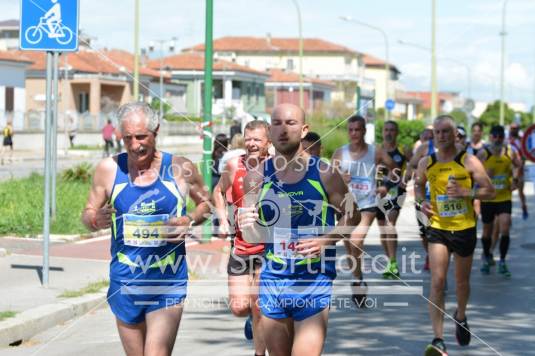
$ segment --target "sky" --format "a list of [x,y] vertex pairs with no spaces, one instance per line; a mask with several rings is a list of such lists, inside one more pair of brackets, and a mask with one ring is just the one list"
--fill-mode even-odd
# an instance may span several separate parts
[[[385,58],[385,46],[382,34],[366,27],[341,21],[339,16],[348,16],[384,29],[388,37],[391,62],[401,70],[400,82],[406,90],[430,90],[430,51],[401,44],[399,40],[429,48],[431,43],[431,0],[297,0],[301,8],[304,37],[320,38],[381,58]],[[499,98],[502,0],[437,0],[437,55],[438,85],[440,91],[458,91],[467,97],[468,85],[467,65],[471,75],[471,97],[479,101],[491,101]],[[269,33],[274,37],[298,37],[297,11],[292,0],[214,0],[214,38],[231,35],[238,36],[265,36]],[[535,0],[509,0],[507,5],[506,68],[506,101],[525,103],[529,110],[535,99]],[[141,18],[140,45],[146,48],[151,40],[178,38],[177,49],[204,42],[204,0],[140,0]],[[80,28],[94,38],[94,48],[120,48],[133,51],[134,0],[80,0]],[[0,0],[2,12],[0,19],[19,18],[19,0]],[[46,7],[50,0],[32,0]]]

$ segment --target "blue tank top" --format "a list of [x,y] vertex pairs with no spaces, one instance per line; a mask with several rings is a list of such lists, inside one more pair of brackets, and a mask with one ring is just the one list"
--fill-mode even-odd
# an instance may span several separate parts
[[185,243],[170,243],[160,237],[160,227],[170,218],[185,215],[186,201],[173,178],[172,167],[172,154],[162,152],[162,162],[158,177],[152,184],[145,186],[139,186],[130,181],[128,172],[127,153],[119,154],[117,158],[117,171],[110,201],[116,212],[112,217],[112,226],[110,280],[153,279],[161,279],[170,280],[187,279],[187,267],[185,267]]
[[269,232],[269,237],[265,244],[265,261],[264,270],[276,275],[288,277],[309,274],[311,269],[306,267],[313,264],[313,270],[335,278],[336,274],[335,261],[336,251],[334,246],[329,246],[321,257],[313,258],[304,258],[294,250],[299,239],[308,238],[324,235],[332,229],[335,223],[335,210],[329,203],[327,194],[320,178],[319,166],[320,162],[319,158],[311,156],[308,162],[309,166],[305,175],[300,181],[292,184],[282,183],[277,179],[273,159],[267,160],[264,167],[264,178],[260,198],[260,217]]

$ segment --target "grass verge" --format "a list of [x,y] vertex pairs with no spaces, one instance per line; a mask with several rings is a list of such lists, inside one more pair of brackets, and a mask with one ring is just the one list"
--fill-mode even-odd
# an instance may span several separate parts
[[[12,179],[0,183],[0,228],[0,235],[33,236],[42,233],[43,223],[44,177],[35,173],[29,177],[22,179]],[[81,222],[80,218],[90,187],[90,182],[72,181],[65,181],[58,176],[57,181],[57,200],[56,216],[52,223],[51,234],[79,234],[88,232]]]
[[88,284],[86,287],[84,287],[78,290],[67,290],[62,293],[57,297],[64,298],[73,298],[82,296],[86,294],[95,293],[100,291],[101,289],[109,286],[109,281],[107,280],[102,280]]
[[2,321],[6,319],[14,317],[17,313],[18,312],[12,311],[0,311],[0,321]]

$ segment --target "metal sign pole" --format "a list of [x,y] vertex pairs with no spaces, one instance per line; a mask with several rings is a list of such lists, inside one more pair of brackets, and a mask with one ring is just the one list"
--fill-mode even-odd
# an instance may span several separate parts
[[46,105],[45,128],[45,174],[44,178],[45,182],[44,187],[44,208],[43,241],[43,257],[42,280],[43,287],[48,287],[49,281],[49,244],[50,222],[50,215],[51,211],[50,206],[50,193],[51,184],[50,180],[51,176],[51,150],[52,108],[52,92],[51,87],[53,54],[47,51],[46,60],[47,65],[46,70]]
[[51,142],[52,142],[51,148],[52,152],[51,159],[52,159],[51,166],[52,166],[51,173],[51,214],[52,220],[55,220],[56,214],[56,201],[57,203],[56,195],[57,197],[56,190],[57,186],[56,182],[57,170],[57,139],[58,113],[58,77],[59,73],[58,69],[59,63],[59,53],[54,51],[53,56],[53,71],[52,86],[53,96],[52,109],[53,113]]

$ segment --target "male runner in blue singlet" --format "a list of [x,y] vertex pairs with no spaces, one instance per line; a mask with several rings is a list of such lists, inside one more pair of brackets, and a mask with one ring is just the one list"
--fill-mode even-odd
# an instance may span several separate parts
[[[265,161],[255,170],[250,170],[244,180],[244,186],[249,196],[254,195],[252,203],[247,201],[237,218],[245,238],[256,238],[265,241],[265,262],[260,275],[260,307],[263,315],[262,322],[263,333],[270,356],[300,355],[307,356],[321,354],[326,336],[328,313],[331,298],[332,282],[336,275],[334,242],[349,234],[341,229],[356,222],[348,216],[357,216],[356,212],[341,215],[335,228],[335,207],[342,206],[343,199],[348,190],[340,174],[318,158],[304,151],[301,142],[308,130],[303,110],[292,104],[283,104],[276,107],[272,114],[270,136],[276,151],[274,157]],[[251,206],[258,202],[259,209]],[[262,224],[263,228],[258,226],[257,219]]]
[[[110,285],[108,293],[108,302],[115,316],[120,337],[126,354],[131,355],[155,354],[170,355],[174,344],[180,321],[186,292],[188,275],[185,257],[185,243],[181,237],[191,225],[202,222],[205,214],[209,212],[209,197],[201,178],[191,161],[156,149],[156,138],[159,126],[157,114],[145,103],[130,103],[119,108],[117,115],[123,136],[126,152],[103,160],[97,165],[87,203],[82,215],[82,221],[92,231],[111,227],[112,235],[111,242]],[[188,194],[198,207],[192,212],[186,215],[186,198]]]

